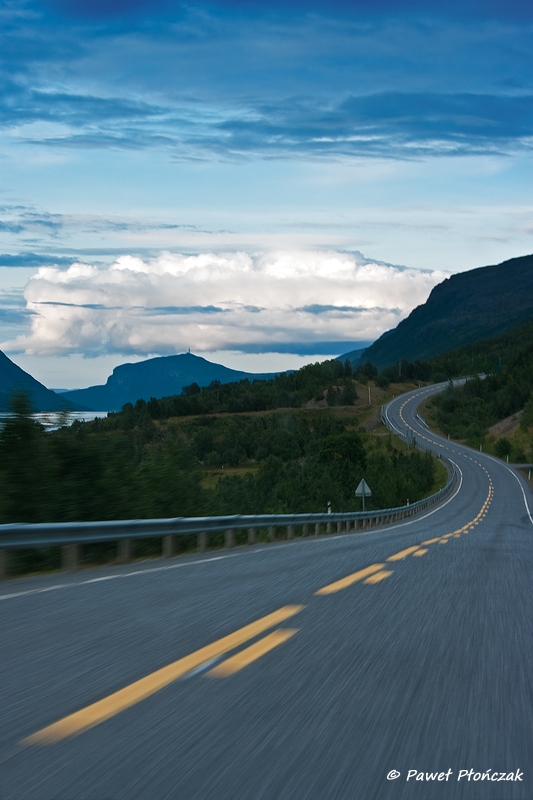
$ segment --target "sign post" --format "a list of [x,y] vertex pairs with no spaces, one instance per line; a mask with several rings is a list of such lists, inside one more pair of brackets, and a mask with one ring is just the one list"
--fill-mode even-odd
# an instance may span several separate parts
[[368,485],[364,479],[362,479],[359,484],[355,492],[355,495],[362,498],[362,509],[364,513],[365,509],[365,497],[371,497],[372,493]]

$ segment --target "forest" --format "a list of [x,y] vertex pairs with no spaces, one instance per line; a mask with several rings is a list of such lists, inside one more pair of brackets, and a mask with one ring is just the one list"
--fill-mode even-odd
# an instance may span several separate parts
[[[474,372],[479,371],[483,377],[477,376],[468,380],[464,387],[455,388],[450,387],[431,401],[428,410],[429,416],[443,432],[476,448],[480,446],[500,457],[509,457],[514,463],[524,463],[531,460],[533,452],[533,323],[528,323],[512,332],[476,343],[468,348],[461,348],[457,361],[466,367],[469,359]],[[499,436],[490,432],[491,428],[501,421],[512,417],[516,417],[515,424],[510,420],[509,428],[510,436]]]
[[[25,396],[14,397],[13,411],[0,430],[0,523],[121,519],[238,514],[324,512],[330,502],[333,511],[361,510],[361,502],[353,492],[363,476],[372,489],[372,497],[367,499],[367,508],[392,507],[415,501],[441,488],[447,480],[445,468],[430,456],[409,448],[382,428],[369,434],[360,423],[363,405],[274,410],[270,412],[187,416],[160,421],[140,413],[137,425],[126,424],[128,411],[89,423],[76,422],[48,432],[32,418]],[[57,547],[46,552],[22,551],[11,564],[14,571],[58,561]],[[109,546],[95,545],[88,548],[93,557],[109,556]],[[154,543],[146,542],[137,548],[138,554],[149,553]]]

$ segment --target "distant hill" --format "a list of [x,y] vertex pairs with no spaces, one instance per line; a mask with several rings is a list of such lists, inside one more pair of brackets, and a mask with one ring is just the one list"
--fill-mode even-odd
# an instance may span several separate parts
[[[364,352],[363,361],[368,360],[379,369],[394,364],[400,359],[406,359],[410,361],[425,360],[455,348],[511,329],[533,318],[533,254],[509,260],[497,265],[478,268],[470,271],[453,275],[434,288],[425,304],[418,307],[394,329],[386,332]],[[338,360],[344,360],[345,356],[340,356]]]
[[4,353],[0,350],[0,412],[6,412],[10,410],[10,399],[14,391],[23,391],[28,394],[32,405],[35,412],[47,412],[67,410],[84,410],[79,406],[72,402],[68,398],[57,394],[47,388],[11,361]]
[[337,357],[336,360],[343,362],[347,360],[354,364],[360,362],[368,348],[362,348],[353,350],[343,354]]
[[126,402],[135,403],[137,399],[149,400],[152,396],[158,398],[180,394],[184,386],[196,383],[201,387],[207,386],[213,381],[217,380],[224,384],[245,379],[253,380],[274,378],[279,373],[255,374],[233,370],[222,365],[210,362],[203,358],[189,353],[177,355],[158,357],[137,363],[121,365],[115,368],[105,384],[63,393],[61,397],[82,405],[96,411],[118,411]]

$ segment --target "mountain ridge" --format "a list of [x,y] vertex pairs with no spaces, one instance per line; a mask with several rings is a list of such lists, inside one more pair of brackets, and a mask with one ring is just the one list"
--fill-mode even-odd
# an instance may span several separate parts
[[200,387],[207,386],[213,381],[217,380],[223,384],[246,379],[250,380],[269,379],[281,373],[249,373],[231,369],[190,353],[162,356],[139,362],[122,364],[114,368],[105,384],[64,392],[60,396],[96,411],[119,411],[126,402],[134,403],[139,399],[149,400],[152,396],[158,398],[180,394],[184,386],[188,386],[197,383]]
[[[424,360],[466,344],[504,332],[518,326],[533,317],[533,254],[507,260],[499,264],[482,267],[452,275],[434,288],[425,303],[415,308],[397,327],[386,332],[365,350],[359,361],[370,361],[378,370],[404,359],[409,361]],[[351,354],[338,357],[342,361]]]
[[60,395],[47,388],[28,373],[19,367],[0,350],[0,412],[6,412],[10,410],[11,398],[14,392],[21,391],[27,393],[33,408],[39,412],[50,412],[66,410],[85,410],[83,407]]

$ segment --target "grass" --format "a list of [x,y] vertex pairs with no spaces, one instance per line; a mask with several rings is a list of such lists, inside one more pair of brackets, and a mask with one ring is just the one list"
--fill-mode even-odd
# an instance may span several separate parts
[[257,472],[259,468],[259,464],[249,464],[251,465],[234,466],[236,467],[227,466],[204,470],[203,476],[201,482],[202,488],[206,490],[214,490],[220,479],[230,476],[242,476],[248,473],[253,473]]

